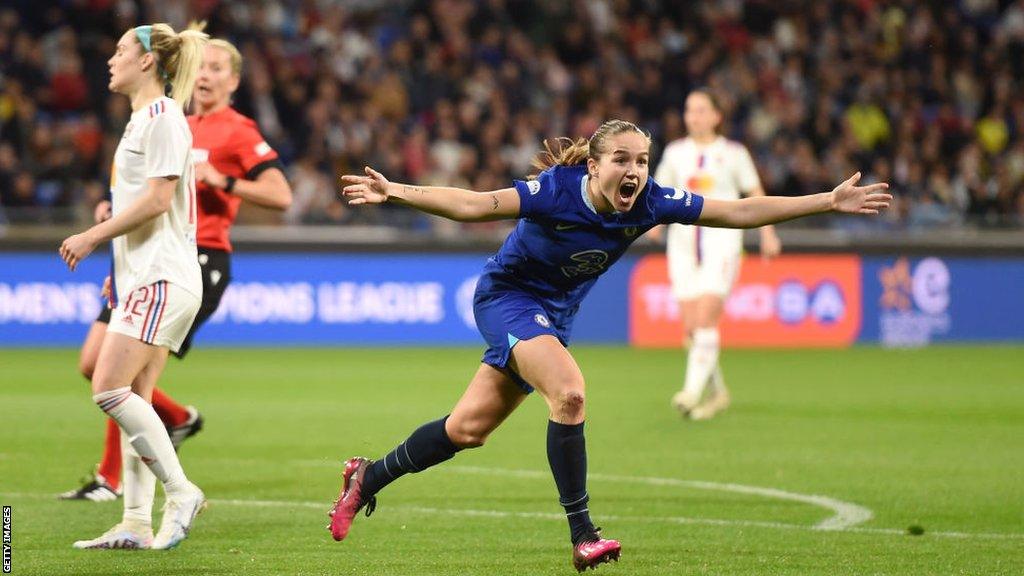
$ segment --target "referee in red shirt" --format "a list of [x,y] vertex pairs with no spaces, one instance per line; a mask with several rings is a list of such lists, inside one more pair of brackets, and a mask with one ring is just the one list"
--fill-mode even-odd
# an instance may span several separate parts
[[[193,154],[196,164],[197,196],[199,206],[197,235],[198,257],[202,269],[203,293],[201,308],[177,355],[180,359],[189,351],[195,331],[215,312],[231,278],[230,254],[232,250],[229,238],[230,230],[243,200],[265,207],[284,210],[291,206],[292,194],[276,152],[267,144],[253,120],[231,108],[231,98],[240,83],[242,57],[236,47],[224,40],[215,39],[208,42],[193,98],[195,113],[187,118],[193,137]],[[69,500],[109,501],[119,497],[122,464],[119,429],[113,419],[108,419],[104,454],[95,473],[86,478],[81,487],[61,494],[59,498]],[[153,393],[153,406],[168,429],[175,448],[185,439],[202,429],[202,418],[194,407],[180,405],[156,387]],[[81,350],[80,371],[90,381],[110,316],[110,311],[105,305],[89,332]],[[96,207],[95,218],[100,221],[110,217],[110,203],[104,200]]]
[[241,114],[230,106],[231,95],[237,90],[240,80],[241,56],[235,47],[227,41],[216,39],[209,41],[195,92],[196,112],[187,118],[193,137],[193,154],[196,160],[197,197],[199,205],[197,240],[200,263],[204,269],[204,299],[195,323],[181,350],[187,352],[196,328],[215,312],[230,278],[230,230],[243,200],[265,207],[284,210],[291,205],[292,195],[277,154],[264,139],[253,120]]

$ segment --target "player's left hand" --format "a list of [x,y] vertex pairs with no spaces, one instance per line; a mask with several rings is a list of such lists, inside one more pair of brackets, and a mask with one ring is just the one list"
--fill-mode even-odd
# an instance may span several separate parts
[[59,250],[59,254],[71,271],[74,271],[79,263],[95,250],[97,244],[92,238],[88,231],[68,237],[63,241]]
[[856,186],[861,177],[861,173],[859,171],[851,177],[834,188],[831,193],[831,209],[836,212],[854,214],[878,214],[881,209],[889,208],[889,203],[892,199],[892,195],[884,192],[888,187],[887,183],[877,183],[865,186]]
[[225,175],[220,172],[208,162],[195,163],[195,174],[196,180],[201,182],[209,186],[222,189],[227,186],[227,179]]
[[353,205],[364,204],[374,204],[386,202],[388,198],[388,191],[389,181],[381,174],[368,166],[364,168],[366,176],[352,175],[342,175],[341,180],[348,185],[343,188],[342,194],[350,198],[348,203]]

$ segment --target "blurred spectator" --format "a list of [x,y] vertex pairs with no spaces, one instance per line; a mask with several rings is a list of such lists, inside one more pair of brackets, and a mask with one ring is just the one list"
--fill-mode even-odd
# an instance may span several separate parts
[[[436,221],[393,206],[351,212],[338,199],[336,174],[373,163],[390,177],[418,183],[455,182],[480,189],[503,187],[531,172],[529,163],[544,137],[587,136],[604,118],[621,117],[638,122],[652,132],[655,153],[682,133],[681,108],[687,91],[704,85],[719,95],[730,122],[724,135],[744,142],[754,155],[769,194],[795,195],[821,191],[853,171],[894,183],[898,208],[867,226],[1022,226],[1024,174],[1024,0],[813,2],[748,0],[672,2],[497,0],[354,0],[347,2],[265,0],[257,3],[223,0],[61,2],[38,14],[0,8],[0,198],[10,221],[58,221],[76,217],[107,181],[111,156],[129,112],[126,99],[107,94],[105,62],[122,30],[140,22],[166,20],[179,27],[197,16],[209,20],[211,33],[241,46],[247,67],[235,107],[254,118],[290,169],[296,199],[283,221],[292,224],[372,223],[415,228],[440,226]],[[437,231],[458,234],[459,224]]]

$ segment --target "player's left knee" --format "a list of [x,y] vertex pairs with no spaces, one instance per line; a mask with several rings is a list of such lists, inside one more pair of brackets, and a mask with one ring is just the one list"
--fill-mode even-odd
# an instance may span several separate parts
[[581,419],[585,409],[585,395],[583,390],[575,389],[571,389],[562,392],[558,397],[556,403],[556,410],[563,419],[570,420],[576,420]]

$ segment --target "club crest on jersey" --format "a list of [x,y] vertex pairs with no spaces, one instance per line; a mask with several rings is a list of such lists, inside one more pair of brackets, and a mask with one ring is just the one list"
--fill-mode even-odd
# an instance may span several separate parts
[[539,181],[535,180],[531,180],[526,182],[528,190],[530,195],[534,195],[538,193],[541,189],[541,185]]
[[632,238],[636,236],[639,232],[639,227],[631,226],[624,229],[624,234],[626,238]]
[[536,314],[534,317],[535,322],[539,325],[545,328],[550,328],[550,321],[542,314]]

